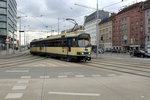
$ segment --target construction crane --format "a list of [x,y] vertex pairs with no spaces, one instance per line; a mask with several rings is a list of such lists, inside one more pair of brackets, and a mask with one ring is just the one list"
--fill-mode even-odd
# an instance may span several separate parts
[[[82,7],[87,8],[94,10],[98,10],[96,9],[98,8],[91,7],[89,6],[76,3],[74,5]],[[105,12],[113,13],[115,12],[110,11],[106,11],[105,9]],[[97,9],[99,10],[103,10],[104,9]],[[109,7],[107,6],[103,8]],[[120,3],[120,2],[119,1],[119,3]],[[117,3],[116,2],[116,4],[117,4]],[[115,4],[114,3],[114,5],[115,5]],[[111,6],[112,6],[112,5],[111,4]]]
[[[89,6],[76,3],[73,5],[81,6],[79,7],[89,8],[95,10],[97,10],[97,8],[91,7]],[[98,10],[100,10],[99,8]]]

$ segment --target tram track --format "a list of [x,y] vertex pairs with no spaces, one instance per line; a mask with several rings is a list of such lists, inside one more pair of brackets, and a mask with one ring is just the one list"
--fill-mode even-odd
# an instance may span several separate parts
[[27,61],[35,59],[36,59],[40,58],[36,56],[29,56],[29,57],[17,59],[4,61],[2,62],[0,62],[0,65],[5,65],[10,63],[14,63],[22,61]]
[[128,64],[116,62],[112,62],[102,61],[94,61],[94,63],[106,64],[104,65],[108,64],[106,65],[114,65],[126,67],[138,68],[139,69],[150,70],[150,66],[148,65],[143,65],[133,64],[135,63],[131,64]]
[[[12,67],[16,67],[16,66],[25,64],[30,63],[37,62],[43,60],[47,59],[45,58],[47,57],[39,57],[35,56],[34,58],[34,56],[27,59],[24,59],[16,60],[12,62],[13,61],[9,61],[4,63],[0,63],[0,68],[5,68]],[[36,58],[36,59],[35,60],[35,58]]]
[[147,70],[143,68],[139,69],[134,67],[134,69],[131,65],[130,67],[118,65],[116,64],[117,65],[112,64],[111,66],[111,64],[101,63],[92,62],[90,63],[82,63],[82,65],[90,66],[91,67],[95,67],[108,70],[115,71],[123,73],[126,73],[134,75],[142,76],[146,77],[150,77],[150,70]]
[[[97,59],[91,61],[98,62],[111,63],[123,64],[129,66],[127,65],[138,66],[145,66],[149,68],[150,68],[150,63],[143,63],[145,62],[141,63],[143,62],[138,63],[140,62],[130,62],[128,61],[124,62],[126,61],[121,62],[120,60],[111,61],[107,60],[107,62],[105,59],[101,60],[95,60]],[[104,60],[105,60],[105,61],[104,62]]]

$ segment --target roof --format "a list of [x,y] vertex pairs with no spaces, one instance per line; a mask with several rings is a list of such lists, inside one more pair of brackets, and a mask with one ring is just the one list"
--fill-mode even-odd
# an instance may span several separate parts
[[[88,23],[89,22],[97,19],[97,11],[95,11],[95,12],[87,16],[85,16],[85,20],[84,23]],[[109,17],[109,12],[103,10],[99,10],[99,19],[103,19],[107,17]]]
[[115,17],[113,16],[108,17],[110,18],[106,18],[102,20],[99,24],[99,25],[102,24],[107,23],[105,22],[113,21],[111,20]]
[[86,33],[85,32],[84,30],[79,30],[74,32],[63,34],[57,35],[46,37],[48,38],[44,38],[36,39],[32,40],[32,42],[42,41],[46,40],[57,39],[63,37],[61,36],[68,37],[76,37],[82,33]]
[[127,7],[123,9],[119,12],[117,13],[120,14],[121,14],[132,9],[143,5],[144,2],[138,2],[140,3],[136,3]]
[[144,10],[149,9],[150,9],[150,0],[148,0],[144,2]]

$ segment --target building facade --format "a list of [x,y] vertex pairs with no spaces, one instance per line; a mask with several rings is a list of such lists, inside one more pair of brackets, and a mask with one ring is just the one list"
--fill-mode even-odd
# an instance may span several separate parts
[[[93,47],[96,47],[97,41],[96,29],[97,17],[97,13],[95,12],[91,14],[90,15],[85,17],[84,25],[85,29],[85,31],[91,35],[91,43]],[[99,22],[103,19],[107,17],[109,17],[109,12],[106,12],[102,10],[99,10],[99,21],[98,19]]]
[[0,0],[0,44],[4,46],[6,46],[6,45],[5,41],[7,37],[8,37],[10,41],[9,43],[11,47],[12,42],[11,42],[13,39],[13,37],[16,39],[17,35],[16,37],[16,33],[14,36],[13,35],[17,29],[17,18],[16,20],[17,12],[17,5],[16,0]]
[[145,9],[144,7],[145,15],[145,32],[146,36],[145,43],[145,49],[149,54],[150,52],[150,0],[147,0],[145,3]]
[[113,49],[121,51],[128,51],[132,49],[144,49],[145,43],[145,12],[143,10],[144,6],[142,5],[145,3],[141,2],[129,6],[121,10],[113,19],[113,26],[112,31],[113,29],[112,37]]
[[100,39],[100,44],[102,48],[103,51],[111,51],[112,47],[112,22],[113,16],[112,16],[108,18],[103,20],[99,23],[99,27]]

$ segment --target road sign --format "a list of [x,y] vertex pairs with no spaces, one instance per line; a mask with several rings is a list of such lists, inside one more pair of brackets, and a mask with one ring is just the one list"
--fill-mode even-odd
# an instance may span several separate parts
[[0,43],[3,43],[5,41],[1,40],[0,39]]

